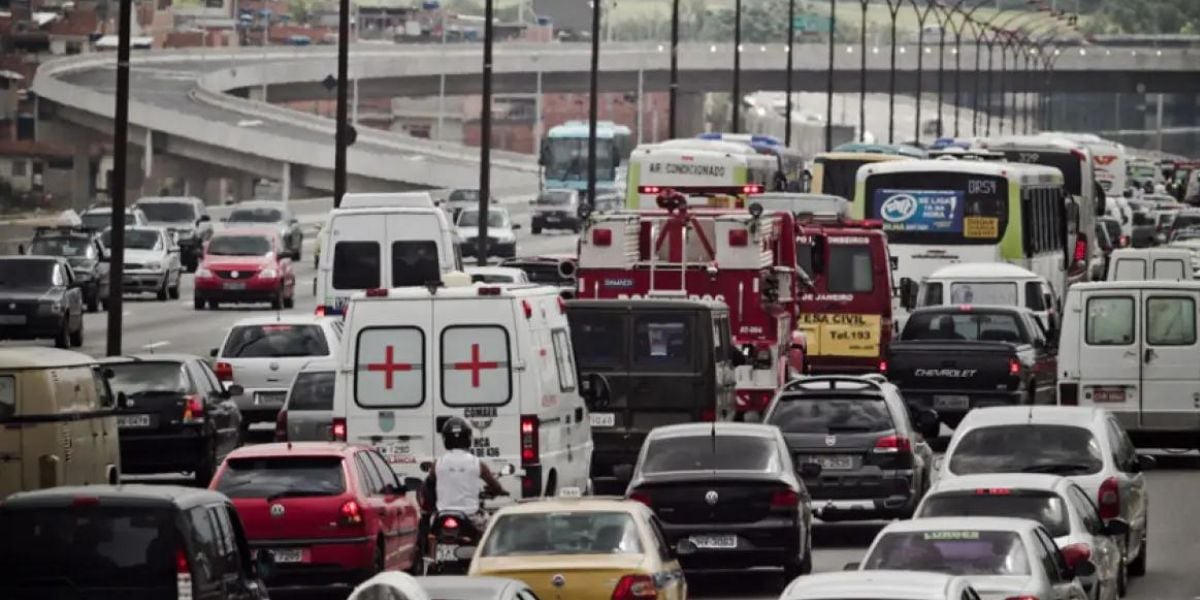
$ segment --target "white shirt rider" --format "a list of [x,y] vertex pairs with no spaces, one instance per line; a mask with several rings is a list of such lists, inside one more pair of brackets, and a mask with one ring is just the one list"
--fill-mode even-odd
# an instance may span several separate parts
[[435,466],[437,511],[460,511],[471,514],[479,511],[480,495],[483,489],[482,466],[480,459],[470,452],[460,449],[454,449],[448,451],[438,459]]

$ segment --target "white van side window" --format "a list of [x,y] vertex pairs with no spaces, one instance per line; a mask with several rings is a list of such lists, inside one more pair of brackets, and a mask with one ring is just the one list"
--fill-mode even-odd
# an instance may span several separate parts
[[424,360],[425,336],[421,329],[414,327],[372,327],[361,330],[357,339],[354,387],[354,398],[357,405],[367,408],[414,407],[423,404],[426,395]]
[[569,337],[565,329],[557,329],[552,332],[552,339],[558,373],[560,391],[566,392],[573,391],[576,385],[575,380],[575,369]]
[[1157,346],[1189,346],[1196,343],[1196,307],[1193,299],[1185,297],[1151,297],[1146,300],[1146,343]]
[[441,333],[441,386],[443,402],[448,406],[504,405],[508,403],[512,396],[511,359],[509,333],[504,327],[492,325],[447,326]]
[[1088,299],[1086,314],[1086,331],[1085,340],[1088,345],[1099,346],[1113,345],[1120,346],[1132,344],[1134,340],[1135,303],[1132,297],[1095,297]]
[[1154,279],[1159,280],[1178,280],[1191,279],[1191,276],[1185,276],[1184,264],[1182,260],[1174,259],[1162,259],[1154,261]]
[[1114,280],[1119,281],[1140,281],[1146,279],[1146,264],[1144,260],[1140,259],[1118,259],[1114,273]]
[[370,241],[340,241],[335,244],[333,255],[333,267],[332,284],[334,289],[345,289],[356,290],[380,288],[380,246],[378,242]]

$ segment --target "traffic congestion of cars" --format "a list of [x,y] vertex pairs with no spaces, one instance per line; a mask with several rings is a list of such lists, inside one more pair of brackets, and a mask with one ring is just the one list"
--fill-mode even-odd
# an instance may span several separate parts
[[[0,338],[51,338],[57,347],[0,348],[0,598],[172,598],[257,600],[314,591],[338,598],[682,600],[697,593],[696,574],[763,572],[783,599],[1116,600],[1149,570],[1150,500],[1146,474],[1157,462],[1145,449],[1198,447],[1199,252],[1186,242],[1200,236],[1180,200],[1137,191],[1110,201],[1079,180],[1124,188],[1102,155],[1125,150],[1107,142],[1062,135],[945,142],[961,150],[931,161],[918,148],[847,148],[815,158],[807,194],[778,167],[786,153],[767,137],[727,135],[630,148],[631,188],[595,212],[579,190],[544,190],[532,204],[533,234],[559,227],[579,233],[577,252],[567,257],[519,256],[513,214],[465,189],[439,206],[428,193],[349,194],[316,232],[315,313],[294,312],[304,233],[286,203],[240,203],[215,226],[202,202],[189,198],[144,198],[124,231],[126,266],[122,290],[104,288],[112,232],[96,220],[40,230],[17,257],[0,257]],[[194,271],[194,309],[262,301],[272,312],[235,318],[207,357],[152,351],[98,359],[66,349],[82,345],[83,315],[117,292],[177,300],[184,271]],[[863,553],[839,572],[814,573],[816,528],[845,521],[884,521]],[[127,476],[183,472],[193,486],[121,484]],[[494,266],[463,268],[462,256],[477,251],[482,220]],[[274,426],[270,442],[253,439],[257,425]],[[681,163],[709,165],[671,180]]]

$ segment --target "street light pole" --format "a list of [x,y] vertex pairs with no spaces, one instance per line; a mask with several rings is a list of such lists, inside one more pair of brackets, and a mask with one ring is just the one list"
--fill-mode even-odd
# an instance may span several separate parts
[[592,27],[590,73],[589,125],[587,166],[588,170],[586,203],[590,206],[594,206],[596,188],[597,150],[598,91],[598,71],[599,65],[601,10],[602,0],[592,0]]
[[676,139],[676,118],[678,83],[678,55],[680,16],[680,0],[673,0],[672,7],[671,26],[670,61],[669,92],[669,110],[668,139]]
[[983,43],[983,38],[986,31],[981,24],[972,22],[972,30],[975,36],[975,62],[972,80],[973,87],[972,96],[972,136],[978,136],[979,132],[980,119],[979,110],[981,59]]
[[928,0],[924,10],[917,4],[918,0],[911,0],[918,19],[918,59],[916,77],[916,89],[915,94],[916,102],[914,142],[919,144],[922,132],[921,124],[923,81],[923,59],[925,52],[924,42],[925,24],[936,5],[933,0]]
[[889,82],[889,121],[888,144],[894,143],[895,121],[896,68],[897,40],[897,24],[898,12],[903,4],[903,0],[886,0],[890,15],[890,40],[891,44],[890,53]]
[[791,147],[792,134],[793,78],[793,70],[794,66],[793,59],[795,20],[795,0],[789,0],[788,18],[787,25],[788,29],[786,53],[786,87],[785,110],[785,147]]
[[834,68],[836,25],[836,0],[829,0],[830,12],[828,50],[826,114],[825,135],[825,151],[831,151],[833,146],[832,140],[834,80]]
[[480,168],[479,177],[479,218],[476,242],[476,254],[478,265],[483,266],[487,265],[488,249],[488,213],[491,194],[490,189],[490,178],[491,170],[490,161],[492,122],[492,83],[493,61],[493,31],[494,11],[493,0],[485,0],[485,11],[482,84]]
[[937,83],[937,116],[936,125],[937,137],[941,137],[944,133],[943,118],[944,86],[946,27],[950,22],[953,9],[942,6],[938,6],[942,9],[940,16],[935,11],[935,17],[939,26],[939,42],[938,49],[939,53]]
[[732,96],[732,117],[731,132],[737,134],[740,130],[740,113],[741,103],[740,80],[742,43],[741,42],[741,14],[742,0],[735,0],[734,29],[734,56]]
[[110,357],[122,354],[122,330],[123,308],[121,291],[123,284],[125,218],[126,206],[129,100],[129,75],[132,0],[120,0],[119,19],[116,94],[114,120],[113,163],[113,174],[109,190],[112,201],[110,232],[110,291],[108,303],[106,351]]
[[859,140],[865,142],[866,129],[865,125],[866,73],[866,39],[867,15],[869,0],[860,0],[861,9],[860,44],[860,91]]
[[348,118],[348,72],[350,4],[349,0],[339,0],[339,23],[336,88],[336,115],[334,187],[334,208],[339,206],[346,192],[347,150],[350,134]]

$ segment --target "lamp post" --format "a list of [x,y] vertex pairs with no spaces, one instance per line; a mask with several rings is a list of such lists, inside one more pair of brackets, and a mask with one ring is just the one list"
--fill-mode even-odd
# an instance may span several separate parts
[[793,60],[795,21],[795,0],[789,0],[787,27],[788,28],[786,54],[786,78],[785,119],[785,147],[791,147],[792,133],[792,116],[793,74],[794,64]]
[[[973,23],[973,15],[978,9],[991,0],[982,0],[977,4],[970,7],[964,13],[961,9],[962,1],[955,7],[961,16],[957,24],[951,23],[954,34],[955,75],[954,80],[954,137],[957,138],[960,134],[960,110],[962,102],[961,93],[961,47],[962,35],[966,27]],[[976,71],[978,71],[978,51],[976,57]]]
[[[490,196],[490,177],[491,171],[490,160],[492,120],[493,23],[493,0],[485,0],[485,10],[481,115],[481,134],[479,188],[479,221],[477,230],[476,253],[478,264],[483,267],[487,264],[488,248],[487,228],[489,219],[488,214]],[[593,36],[595,33],[595,24],[593,24]]]
[[587,197],[586,201],[589,206],[594,206],[596,188],[597,148],[598,91],[598,69],[599,65],[601,9],[602,0],[592,0],[592,27],[590,73],[589,123],[587,170]]
[[916,89],[915,93],[916,103],[914,142],[919,144],[922,131],[921,124],[923,77],[923,58],[926,51],[924,43],[925,26],[929,16],[936,7],[934,0],[929,0],[923,9],[917,4],[918,0],[911,0],[917,16],[919,30],[918,35],[918,59],[916,75]]
[[832,142],[834,79],[834,68],[836,25],[836,0],[829,0],[830,8],[828,51],[827,82],[826,89],[827,93],[826,104],[825,143],[825,151],[831,151],[833,146]]
[[338,45],[336,87],[336,113],[334,186],[334,208],[340,206],[342,198],[346,192],[347,148],[350,143],[350,125],[348,121],[348,74],[350,4],[348,0],[340,0],[339,7]]
[[865,122],[866,72],[866,41],[867,13],[870,0],[860,0],[861,11],[860,36],[860,80],[859,133],[859,140],[864,142],[866,133]]
[[676,118],[678,83],[678,58],[680,6],[680,0],[673,0],[672,4],[671,25],[670,60],[669,91],[669,110],[668,139],[676,139]]
[[942,136],[944,131],[943,120],[944,84],[946,28],[950,22],[953,11],[957,8],[957,3],[952,7],[942,4],[939,0],[935,0],[935,6],[941,10],[935,10],[934,15],[939,28],[937,87],[937,117],[936,124],[938,137]]
[[888,143],[894,144],[896,83],[897,25],[898,12],[903,5],[904,0],[885,0],[890,14],[890,44],[889,91],[889,120]]
[[740,79],[742,44],[741,39],[741,14],[742,0],[735,0],[734,29],[734,56],[732,96],[732,118],[731,131],[737,134],[740,130],[740,112],[741,104]]
[[978,136],[980,123],[979,106],[981,71],[981,60],[983,52],[983,43],[987,33],[987,28],[981,23],[971,19],[971,27],[975,37],[975,56],[974,75],[972,79],[973,90],[972,91],[972,136]]
[[133,0],[120,0],[119,12],[116,95],[115,102],[113,152],[113,171],[109,191],[112,201],[110,238],[110,290],[114,290],[107,303],[107,330],[106,349],[109,356],[121,355],[122,349],[122,329],[123,311],[121,290],[123,285],[124,237],[125,224],[129,102],[129,70],[131,35],[131,16]]
[[[992,81],[994,77],[993,64],[993,53],[997,42],[1001,42],[1001,38],[1006,38],[1009,32],[1005,28],[1016,20],[1038,13],[1027,11],[1020,11],[1013,15],[1007,15],[1006,19],[1001,19],[1009,11],[1002,11],[983,23],[982,27],[985,31],[985,40],[988,50],[987,83],[986,95],[987,103],[985,109],[986,113],[985,136],[990,136],[993,102],[993,94]],[[1038,4],[1038,0],[1033,0],[1027,3],[1037,5],[1038,11],[1047,10],[1044,6]],[[1001,93],[1002,107],[1001,120],[1003,116],[1004,91],[1002,87]],[[1002,42],[1001,49],[1003,54],[1005,47]]]

